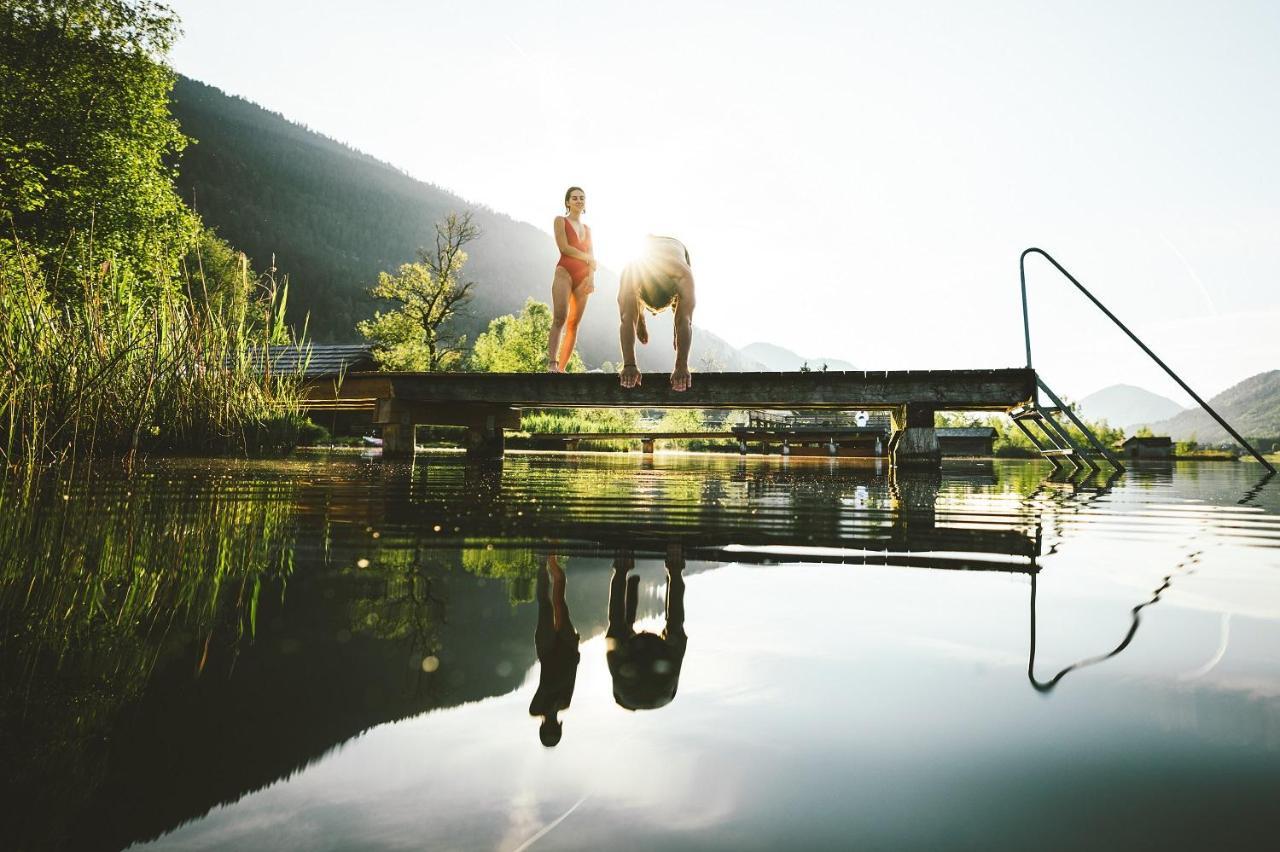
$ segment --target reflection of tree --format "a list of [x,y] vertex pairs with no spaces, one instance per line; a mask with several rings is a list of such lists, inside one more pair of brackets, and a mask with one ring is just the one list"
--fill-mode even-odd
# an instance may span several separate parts
[[[534,581],[540,569],[539,560],[533,550],[527,549],[496,547],[489,542],[465,540],[461,552],[461,562],[463,569],[477,576],[505,580],[512,604],[528,602],[534,600]],[[560,561],[567,564],[567,558]]]
[[250,500],[237,482],[213,479],[196,486],[168,477],[141,475],[127,480],[0,487],[0,620],[7,628],[0,638],[0,727],[6,784],[21,784],[25,801],[38,791],[47,821],[79,804],[64,786],[46,780],[92,777],[104,751],[92,745],[107,740],[109,728],[122,707],[141,694],[157,664],[192,648],[186,671],[203,669],[212,646],[225,645],[231,654],[257,631],[259,607],[270,595],[279,594],[293,567],[290,526],[294,488],[284,483],[262,483]]

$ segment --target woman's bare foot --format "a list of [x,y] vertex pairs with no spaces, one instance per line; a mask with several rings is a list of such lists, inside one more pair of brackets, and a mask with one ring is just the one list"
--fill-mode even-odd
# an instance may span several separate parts
[[565,371],[555,362],[549,362],[547,366],[547,373],[562,373]]

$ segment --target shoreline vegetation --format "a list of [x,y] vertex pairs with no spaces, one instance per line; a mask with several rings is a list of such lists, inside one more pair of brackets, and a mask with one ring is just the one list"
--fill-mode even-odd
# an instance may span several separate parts
[[291,447],[303,425],[298,381],[254,362],[267,344],[299,341],[284,324],[288,280],[254,273],[247,258],[203,226],[198,215],[178,197],[174,184],[178,157],[188,141],[168,109],[175,74],[163,61],[177,33],[177,19],[165,5],[147,0],[64,0],[6,4],[0,12],[0,326],[0,457],[7,468],[100,455],[135,456],[138,452],[266,452]]

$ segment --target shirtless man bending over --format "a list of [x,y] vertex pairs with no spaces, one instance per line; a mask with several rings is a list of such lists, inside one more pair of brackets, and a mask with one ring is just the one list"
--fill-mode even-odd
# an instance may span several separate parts
[[641,374],[636,364],[635,342],[648,343],[648,335],[643,309],[657,313],[673,305],[675,313],[675,366],[670,378],[671,388],[676,391],[685,391],[692,385],[688,362],[692,338],[692,315],[695,305],[694,281],[687,248],[676,238],[649,235],[645,257],[627,264],[622,273],[619,291],[620,337],[623,365],[620,375],[622,386],[629,389],[641,384]]

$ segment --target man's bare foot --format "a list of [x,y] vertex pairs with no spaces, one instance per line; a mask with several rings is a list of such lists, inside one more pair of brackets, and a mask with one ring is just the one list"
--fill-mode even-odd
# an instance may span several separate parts
[[635,365],[625,365],[620,372],[620,378],[622,387],[627,388],[633,388],[641,385],[642,379],[642,375]]
[[687,366],[681,366],[677,365],[673,371],[670,378],[671,388],[675,391],[682,392],[691,387],[691,375]]
[[565,371],[555,362],[549,362],[547,366],[547,373],[562,373]]
[[635,331],[637,340],[642,344],[648,344],[648,337],[647,326],[643,311],[642,309],[637,316]]

